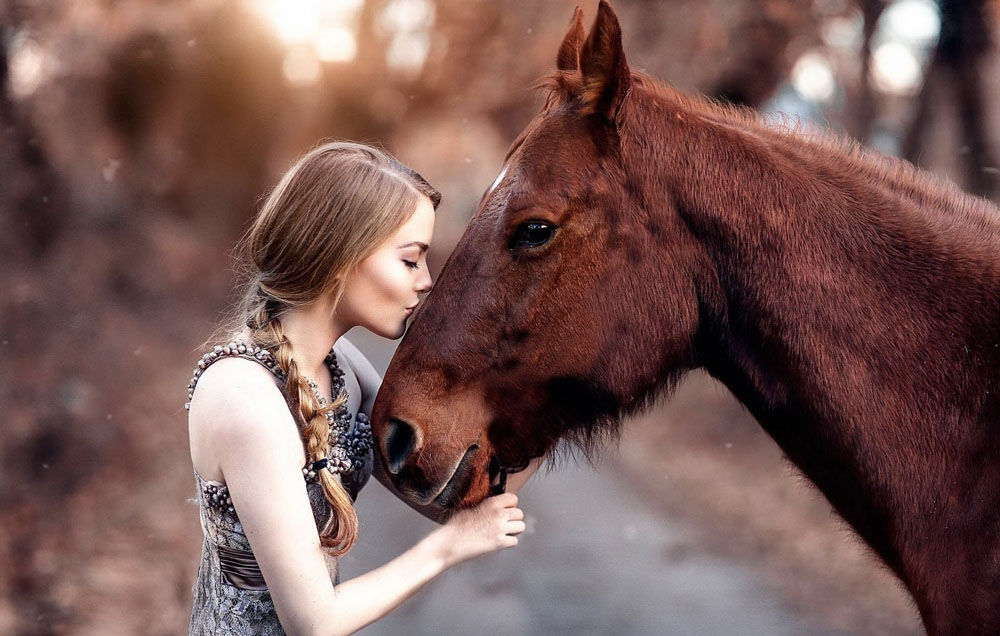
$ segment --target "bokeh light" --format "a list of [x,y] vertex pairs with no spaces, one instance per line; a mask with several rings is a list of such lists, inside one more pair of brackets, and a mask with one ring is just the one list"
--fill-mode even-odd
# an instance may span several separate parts
[[873,53],[872,73],[871,80],[874,86],[883,92],[904,95],[911,95],[917,92],[922,82],[923,74],[921,64],[911,48],[900,42],[888,42],[879,46]]
[[434,23],[435,14],[433,4],[427,0],[390,0],[377,19],[377,29],[382,36],[389,39],[389,45],[386,54],[386,62],[389,68],[403,75],[415,76],[422,69],[430,48],[430,30]]
[[15,36],[10,46],[9,75],[9,83],[11,91],[15,98],[24,98],[30,95],[42,84],[46,81],[53,71],[53,61],[36,41],[23,32]]
[[832,98],[836,89],[836,82],[832,68],[826,57],[817,52],[809,52],[800,57],[792,69],[791,81],[797,92],[807,99],[819,102],[826,102]]
[[316,37],[316,47],[320,59],[325,62],[347,62],[353,59],[357,52],[356,38],[352,32],[344,26],[334,26],[323,29]]
[[844,15],[834,16],[822,22],[820,29],[820,34],[823,41],[829,47],[846,51],[858,51],[863,40],[864,18],[860,11],[855,9]]
[[924,69],[932,46],[936,43],[940,30],[940,13],[937,5],[929,0],[898,0],[886,8],[877,25],[873,38],[872,70],[870,80],[873,87],[885,93],[907,96],[916,95],[923,81]]
[[940,14],[937,4],[929,0],[900,0],[888,6],[881,18],[878,27],[879,31],[878,35],[887,39],[897,40],[916,47],[927,47],[936,42],[940,29]]
[[298,46],[288,51],[283,62],[282,70],[287,81],[294,86],[308,86],[317,83],[322,75],[322,69],[319,58],[312,48],[305,46]]

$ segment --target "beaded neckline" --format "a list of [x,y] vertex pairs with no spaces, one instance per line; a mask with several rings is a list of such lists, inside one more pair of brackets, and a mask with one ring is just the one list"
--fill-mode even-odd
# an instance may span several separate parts
[[262,364],[284,382],[286,377],[280,366],[269,351],[252,343],[248,344],[240,340],[230,341],[227,345],[216,345],[213,349],[202,356],[193,372],[193,377],[187,386],[188,392],[188,401],[184,406],[185,410],[190,410],[190,401],[193,397],[195,387],[201,375],[207,367],[219,359],[225,357],[241,357],[254,360]]
[[[344,394],[344,401],[338,408],[326,412],[325,416],[329,424],[329,450],[326,458],[318,458],[318,461],[303,468],[307,481],[315,479],[317,470],[324,468],[335,474],[343,474],[360,469],[373,445],[373,437],[370,422],[364,413],[359,412],[355,418],[355,427],[351,428],[352,417],[347,407],[347,394],[343,371],[339,366],[333,348],[324,359],[331,373],[331,397],[334,401]],[[308,383],[321,407],[325,407],[328,403],[327,399],[320,394],[317,384],[307,377]]]
[[[347,405],[347,393],[343,371],[339,366],[335,352],[332,348],[324,359],[331,373],[331,395],[334,400],[342,394],[346,397],[341,406],[325,414],[329,423],[328,456],[319,462],[307,463],[302,472],[307,483],[317,482],[317,470],[325,468],[343,477],[362,468],[373,446],[372,427],[367,416],[361,411],[353,418]],[[235,340],[225,345],[217,345],[200,359],[188,385],[188,401],[184,406],[188,410],[198,381],[203,372],[212,364],[220,359],[228,357],[238,357],[252,360],[259,363],[273,373],[283,384],[286,380],[286,375],[270,351],[253,343]],[[209,505],[230,512],[234,511],[225,484],[206,486]],[[322,407],[329,403],[319,392],[315,382],[306,379]]]

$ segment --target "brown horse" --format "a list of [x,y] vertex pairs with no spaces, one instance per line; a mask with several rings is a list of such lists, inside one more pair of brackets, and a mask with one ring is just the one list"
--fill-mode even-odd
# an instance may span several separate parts
[[729,387],[791,459],[911,590],[930,634],[998,634],[1000,626],[1000,211],[911,166],[850,144],[773,126],[752,114],[684,95],[627,68],[617,17],[603,1],[588,36],[578,10],[559,52],[545,107],[511,146],[502,174],[488,192],[391,363],[376,405],[374,419],[383,461],[395,484],[417,503],[450,507],[471,505],[487,495],[500,467],[518,467],[564,438],[590,445],[616,433],[621,417],[642,408],[690,368],[702,367]]

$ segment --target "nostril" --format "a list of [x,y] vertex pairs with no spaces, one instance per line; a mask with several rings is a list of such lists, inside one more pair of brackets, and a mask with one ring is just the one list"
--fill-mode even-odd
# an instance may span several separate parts
[[399,472],[415,449],[416,443],[416,436],[414,428],[408,423],[391,417],[384,443],[388,464],[387,468],[391,474],[395,475]]

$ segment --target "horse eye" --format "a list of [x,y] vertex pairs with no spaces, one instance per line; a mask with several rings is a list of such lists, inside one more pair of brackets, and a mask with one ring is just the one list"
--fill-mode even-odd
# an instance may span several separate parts
[[552,237],[555,231],[555,226],[545,223],[536,221],[521,224],[517,229],[510,241],[510,249],[515,249],[523,247],[538,247],[548,242]]

